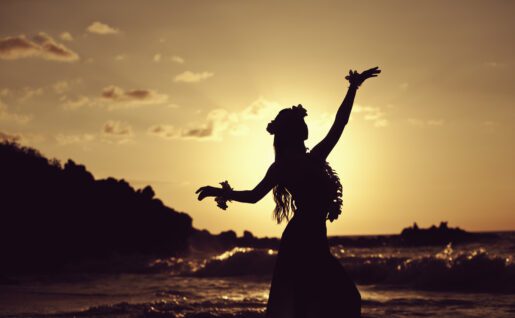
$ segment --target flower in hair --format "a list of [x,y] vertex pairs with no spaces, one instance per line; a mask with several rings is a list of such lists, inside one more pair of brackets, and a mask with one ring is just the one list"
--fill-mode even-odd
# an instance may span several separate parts
[[294,106],[291,108],[294,112],[302,117],[306,117],[307,115],[307,111],[300,103],[298,106]]
[[285,125],[288,125],[288,123],[297,118],[302,118],[307,116],[307,112],[305,108],[300,104],[299,105],[288,108],[282,110],[277,117],[268,124],[266,130],[272,135],[277,134],[279,130],[284,129]]
[[272,120],[267,126],[266,130],[272,135],[274,135],[277,131],[277,125],[275,120]]

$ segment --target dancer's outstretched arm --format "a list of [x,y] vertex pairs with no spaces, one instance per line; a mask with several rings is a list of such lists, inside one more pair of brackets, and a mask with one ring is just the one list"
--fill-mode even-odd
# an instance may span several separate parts
[[229,200],[247,203],[255,203],[262,199],[277,183],[276,172],[275,164],[272,164],[269,168],[265,176],[259,184],[252,190],[237,191],[233,190],[228,191],[221,188],[214,187],[210,186],[205,186],[200,188],[195,192],[198,193],[198,200],[202,200],[206,197],[216,197],[220,196],[224,197]]
[[360,73],[350,70],[349,75],[345,78],[351,83],[345,97],[337,112],[334,123],[325,138],[312,149],[311,153],[325,160],[339,140],[348,121],[351,113],[357,89],[367,78],[376,77],[381,72],[378,67],[375,67]]

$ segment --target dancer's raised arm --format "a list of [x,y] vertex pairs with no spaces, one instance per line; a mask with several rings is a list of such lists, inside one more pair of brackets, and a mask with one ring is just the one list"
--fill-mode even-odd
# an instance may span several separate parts
[[350,70],[349,74],[346,78],[350,84],[346,95],[338,110],[333,124],[325,138],[312,149],[311,153],[325,160],[339,140],[348,121],[351,113],[357,89],[366,79],[377,76],[381,72],[378,67],[375,67],[360,73]]
[[235,201],[247,203],[255,203],[262,199],[277,183],[276,171],[275,164],[272,164],[269,168],[265,176],[259,184],[252,190],[237,191],[233,190],[226,190],[226,189],[209,186],[205,186],[198,189],[196,192],[198,195],[198,200],[202,200],[206,197],[224,197],[225,199]]

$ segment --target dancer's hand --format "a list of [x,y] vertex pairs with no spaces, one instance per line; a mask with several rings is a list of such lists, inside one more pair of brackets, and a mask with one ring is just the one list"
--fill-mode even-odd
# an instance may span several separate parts
[[200,188],[194,193],[198,194],[198,200],[200,201],[204,199],[206,197],[215,197],[220,195],[222,189],[210,186],[205,186]]
[[351,86],[358,87],[368,78],[377,77],[380,72],[381,74],[381,70],[377,67],[375,67],[370,69],[366,70],[361,73],[351,70],[349,71],[349,75],[345,77],[349,82],[350,82]]

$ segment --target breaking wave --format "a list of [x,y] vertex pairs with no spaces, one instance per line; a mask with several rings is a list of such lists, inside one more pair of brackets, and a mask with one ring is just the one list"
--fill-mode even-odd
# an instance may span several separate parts
[[[441,251],[431,255],[411,257],[396,255],[392,256],[380,254],[371,255],[335,254],[349,274],[359,284],[369,284],[432,290],[477,291],[515,293],[515,265],[511,256],[505,257],[491,255],[483,248],[457,252],[450,244]],[[270,249],[236,248],[204,260],[188,261],[183,260],[170,263],[168,268],[174,268],[179,275],[203,277],[224,277],[247,276],[262,277],[268,279],[272,274],[276,256],[276,252]],[[159,266],[163,266],[165,262],[161,261]]]

